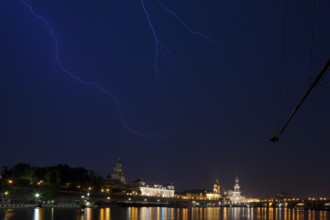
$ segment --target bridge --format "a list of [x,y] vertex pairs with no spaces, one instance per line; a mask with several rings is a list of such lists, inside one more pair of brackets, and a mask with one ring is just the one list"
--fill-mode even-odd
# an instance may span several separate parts
[[330,210],[330,199],[328,198],[315,198],[299,199],[295,198],[285,199],[277,199],[271,198],[273,199],[268,199],[260,200],[260,202],[255,202],[250,204],[250,206],[257,207],[265,207],[280,208],[284,207],[289,208],[296,208],[312,210]]

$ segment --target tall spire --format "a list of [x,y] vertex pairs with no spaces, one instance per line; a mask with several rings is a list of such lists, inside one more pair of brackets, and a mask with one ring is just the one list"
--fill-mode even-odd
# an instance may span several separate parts
[[119,158],[114,168],[114,170],[112,174],[111,173],[111,178],[114,180],[118,180],[122,183],[125,183],[126,181],[125,177],[124,176],[123,170],[123,166],[121,161],[120,158]]
[[219,181],[220,180],[216,179],[213,186],[213,193],[221,194],[220,193],[220,186]]
[[240,190],[239,179],[237,175],[235,179],[234,190],[236,192],[240,192]]

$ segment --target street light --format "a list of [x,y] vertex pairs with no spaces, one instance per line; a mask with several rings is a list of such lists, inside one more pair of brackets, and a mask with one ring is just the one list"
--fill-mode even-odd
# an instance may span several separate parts
[[37,200],[40,198],[40,193],[35,193],[34,196]]

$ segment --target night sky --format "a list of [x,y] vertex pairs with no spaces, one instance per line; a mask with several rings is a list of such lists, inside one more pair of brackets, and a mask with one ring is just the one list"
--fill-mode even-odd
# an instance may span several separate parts
[[41,166],[68,164],[73,167],[80,166],[93,170],[104,176],[111,173],[118,158],[123,162],[125,176],[130,180],[141,177],[148,183],[173,183],[178,191],[185,189],[211,188],[215,177],[219,179],[222,189],[227,190],[232,189],[235,176],[239,176],[243,196],[267,196],[282,192],[288,192],[295,196],[330,196],[330,179],[329,168],[330,142],[329,138],[330,124],[330,76],[325,76],[297,113],[276,144],[269,141],[274,132],[279,130],[324,64],[330,57],[330,0],[307,1],[243,0],[224,1],[216,0],[119,0],[25,0],[0,0],[0,7],[0,72],[0,165],[12,166],[20,162]]

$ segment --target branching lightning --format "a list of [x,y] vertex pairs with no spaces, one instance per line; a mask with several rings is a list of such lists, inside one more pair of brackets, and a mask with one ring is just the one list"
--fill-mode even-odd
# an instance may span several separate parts
[[155,49],[154,66],[156,73],[156,79],[157,83],[159,81],[160,73],[158,67],[158,50],[160,49],[166,59],[168,59],[167,55],[172,53],[170,51],[162,42],[161,42],[153,25],[148,11],[145,5],[144,0],[141,0],[141,4],[144,12],[147,18],[148,22],[148,24],[152,32],[154,39]]
[[[154,27],[148,10],[145,4],[144,0],[141,0],[141,4],[144,12],[147,18],[148,24],[151,30],[154,40],[155,47],[154,66],[156,73],[156,81],[159,81],[160,77],[160,72],[158,66],[159,49],[162,53],[165,59],[168,60],[168,55],[171,55],[171,52],[162,42],[158,36],[156,31]],[[163,10],[175,17],[191,34],[196,35],[205,39],[209,42],[211,42],[211,41],[210,37],[205,34],[198,32],[192,30],[183,19],[182,19],[175,13],[171,10],[164,6],[164,4],[160,1],[162,0],[158,0],[159,4]]]
[[164,6],[164,4],[160,1],[162,0],[158,0],[159,3],[163,10],[174,16],[191,34],[199,36],[205,39],[209,42],[211,42],[211,40],[209,36],[200,32],[193,31],[187,24],[183,19],[182,19],[175,13],[171,10]]
[[[82,79],[74,73],[68,70],[63,64],[60,57],[59,42],[54,30],[46,18],[36,13],[33,7],[25,0],[20,0],[29,10],[32,15],[36,18],[43,22],[47,28],[54,42],[55,54],[55,63],[60,69],[64,73],[71,77],[72,79],[85,86],[90,86],[95,88],[102,93],[108,96],[113,100],[116,110],[120,117],[121,123],[124,128],[131,133],[145,137],[149,138],[157,136],[160,137],[166,137],[170,135],[163,135],[158,133],[154,134],[146,134],[140,131],[135,130],[129,127],[126,121],[125,115],[123,113],[120,107],[118,99],[114,95],[113,93],[106,89],[96,82],[84,80]],[[144,0],[140,0],[144,12],[147,18],[148,24],[151,30],[154,40],[155,53],[154,60],[154,66],[156,74],[156,81],[158,82],[160,78],[160,73],[158,65],[159,59],[159,52],[168,62],[171,55],[172,57],[172,53],[160,39],[155,29],[153,24],[148,10],[145,4]],[[183,19],[182,19],[175,13],[171,10],[164,6],[161,0],[157,0],[162,9],[177,19],[191,34],[196,35],[205,39],[209,42],[212,40],[205,34],[198,32],[192,30]]]
[[[101,92],[102,93],[110,97],[113,101],[118,114],[119,114],[121,121],[123,127],[128,131],[133,134],[142,136],[147,138],[156,137],[166,137],[170,135],[163,135],[158,133],[154,134],[146,134],[140,131],[135,130],[129,127],[126,121],[126,119],[123,113],[120,108],[118,99],[108,90],[104,89],[102,86],[95,82],[90,81],[86,81],[82,79],[76,75],[65,68],[60,58],[59,42],[55,34],[54,30],[46,18],[36,13],[33,7],[25,0],[21,0],[24,5],[28,8],[33,16],[43,22],[49,31],[52,38],[53,38],[55,50],[55,55],[56,63],[62,72],[66,74],[76,81],[85,86],[90,86],[95,88]],[[158,41],[157,44],[162,45]],[[156,63],[155,66],[157,67]]]

